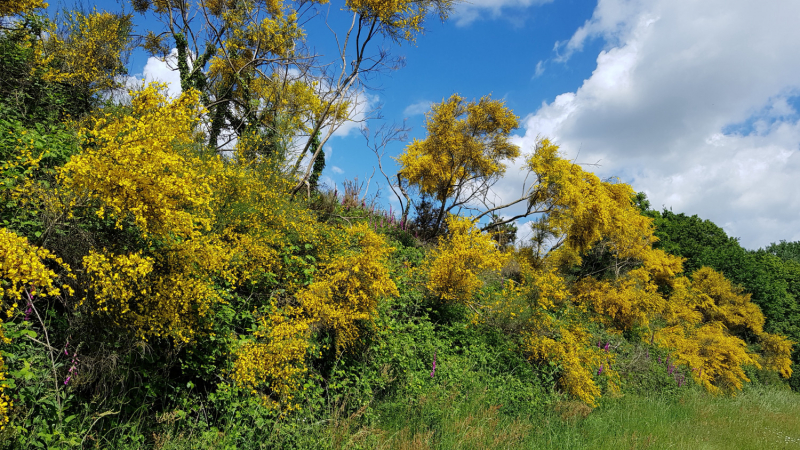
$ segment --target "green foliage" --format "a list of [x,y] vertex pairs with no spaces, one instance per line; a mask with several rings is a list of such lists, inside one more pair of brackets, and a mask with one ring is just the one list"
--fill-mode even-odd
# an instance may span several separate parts
[[800,241],[789,242],[782,240],[778,243],[772,243],[763,250],[784,260],[793,260],[798,263],[800,263]]
[[[706,265],[722,273],[729,279],[743,288],[744,292],[752,294],[752,301],[760,307],[766,319],[765,332],[781,334],[796,342],[800,342],[800,265],[793,258],[797,245],[785,242],[773,244],[766,249],[751,251],[742,248],[737,239],[728,237],[724,230],[708,220],[703,220],[696,216],[688,216],[667,210],[660,212],[649,210],[646,214],[654,217],[655,233],[659,240],[654,246],[668,252],[686,258],[684,269],[687,275]],[[795,373],[789,383],[796,389],[800,388],[800,377]],[[795,364],[800,363],[800,352],[795,345],[792,358]]]

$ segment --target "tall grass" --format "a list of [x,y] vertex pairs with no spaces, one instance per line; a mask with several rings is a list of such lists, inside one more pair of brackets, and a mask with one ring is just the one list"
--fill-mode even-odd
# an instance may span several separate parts
[[367,419],[358,412],[347,415],[330,414],[332,419],[305,427],[300,440],[290,439],[283,448],[266,429],[264,438],[243,442],[236,429],[212,430],[192,436],[163,436],[157,448],[173,450],[191,449],[276,448],[416,450],[473,449],[689,449],[693,450],[770,449],[800,449],[800,394],[777,387],[752,387],[734,396],[712,396],[695,388],[674,396],[652,395],[632,395],[604,400],[597,409],[591,410],[581,403],[566,401],[553,404],[541,411],[528,414],[507,414],[503,405],[493,401],[491,388],[463,391],[452,386],[448,389],[430,391],[416,398],[388,400],[375,407],[375,414]]
[[637,449],[642,448],[663,449],[767,449],[800,448],[800,394],[768,386],[748,389],[734,397],[712,396],[698,390],[688,390],[682,395],[671,397],[649,396],[628,396],[607,401],[584,419],[565,420],[552,416],[537,427],[535,432],[522,448],[595,449]]

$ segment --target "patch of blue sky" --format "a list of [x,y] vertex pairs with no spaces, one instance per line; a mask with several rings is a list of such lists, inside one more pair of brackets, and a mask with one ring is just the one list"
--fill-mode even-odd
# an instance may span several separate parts
[[789,123],[796,123],[800,118],[800,95],[787,95],[777,97],[770,100],[767,105],[752,114],[743,121],[727,125],[722,129],[722,133],[726,135],[746,136],[767,134],[776,125],[784,122]]
[[[589,39],[582,49],[565,62],[557,61],[556,43],[568,41],[573,33],[590,18],[597,4],[597,0],[557,0],[546,4],[503,7],[498,15],[486,7],[484,14],[464,24],[457,16],[441,24],[434,16],[427,23],[427,30],[417,37],[416,43],[397,45],[390,42],[373,42],[374,48],[388,47],[392,55],[403,58],[404,66],[395,71],[384,72],[367,80],[368,92],[382,108],[380,114],[384,122],[405,123],[410,128],[409,139],[425,137],[424,114],[431,102],[439,102],[456,92],[471,100],[487,95],[506,100],[506,105],[522,118],[535,112],[545,102],[551,102],[561,93],[575,91],[596,69],[596,56],[606,45],[602,39]],[[357,129],[352,129],[346,136],[334,136],[328,142],[327,179],[339,183],[357,176],[363,180],[372,173],[378,162]],[[342,11],[339,2],[315,7],[319,16],[305,22],[308,43],[313,53],[321,55],[321,61],[335,61],[338,50],[333,35],[323,19],[327,17],[331,27],[341,38],[349,25],[351,17]],[[123,9],[133,14],[134,33],[143,37],[148,30],[163,31],[164,27],[151,13],[143,15],[133,12],[129,4]],[[151,56],[141,49],[135,49],[129,57],[128,75],[141,79]],[[398,169],[391,157],[399,155],[407,143],[394,142],[387,149],[383,167],[390,176]],[[99,0],[82,10],[122,11],[121,0]],[[75,8],[66,0],[50,1],[49,13]],[[381,122],[372,122],[369,127],[379,127]],[[310,11],[304,19],[309,19],[316,11]]]
[[[404,56],[406,66],[397,71],[383,75],[372,83],[381,102],[383,121],[402,123],[404,119],[410,128],[409,139],[425,137],[424,120],[425,104],[439,102],[455,93],[472,100],[489,94],[505,100],[508,107],[521,117],[534,113],[545,102],[551,102],[559,94],[576,90],[596,67],[596,56],[606,46],[602,39],[589,40],[583,49],[566,62],[556,62],[555,43],[567,40],[592,14],[597,1],[575,0],[562,0],[537,6],[506,8],[496,18],[487,12],[486,17],[460,26],[455,19],[442,24],[431,22],[428,31],[418,38],[416,45],[406,45],[392,50],[397,54]],[[339,182],[358,175],[361,179],[370,174],[376,161],[357,132],[347,136],[334,138],[330,143],[338,149],[333,162],[345,172],[331,177]],[[399,155],[406,143],[393,143],[387,150],[387,156]],[[388,157],[384,162],[384,168],[391,174],[398,169]]]

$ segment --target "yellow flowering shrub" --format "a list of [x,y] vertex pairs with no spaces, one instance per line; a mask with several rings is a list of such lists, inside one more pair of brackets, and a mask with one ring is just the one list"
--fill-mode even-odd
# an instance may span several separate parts
[[577,282],[574,288],[576,301],[580,304],[588,306],[596,315],[596,319],[614,328],[621,330],[630,330],[636,327],[648,328],[654,318],[660,317],[665,307],[665,300],[657,291],[657,285],[653,283],[647,270],[642,267],[629,272],[619,279],[611,281],[601,281],[588,277]]
[[[6,386],[5,382],[6,376],[4,361],[1,355],[0,357],[0,432],[2,432],[10,420],[9,414],[13,407],[13,403],[9,397],[5,392]],[[2,339],[2,323],[0,323],[0,339]]]
[[[19,236],[5,228],[0,228],[0,314],[0,345],[9,343],[10,339],[6,337],[3,331],[2,319],[12,317],[19,307],[18,301],[23,300],[23,293],[26,289],[29,294],[52,296],[61,294],[62,289],[71,294],[73,289],[68,285],[57,286],[58,274],[48,267],[45,260],[55,265],[70,276],[70,268],[57,257],[47,250],[29,244],[27,238]],[[5,384],[6,374],[4,368],[4,360],[0,354],[0,432],[4,429],[9,420],[9,411],[13,407],[13,403],[5,392]]]
[[279,308],[273,303],[273,312],[258,319],[258,327],[251,339],[241,344],[233,353],[234,361],[231,377],[239,385],[250,388],[253,393],[258,393],[260,389],[263,403],[271,407],[281,406],[290,411],[300,406],[293,403],[294,395],[300,388],[299,379],[307,370],[304,359],[308,349],[309,319],[304,316],[302,308],[289,306]]
[[608,240],[609,250],[619,258],[640,257],[642,252],[648,250],[656,239],[652,232],[652,220],[641,215],[632,203],[633,188],[626,184],[600,180],[595,174],[585,171],[578,165],[562,157],[557,146],[546,138],[538,142],[533,154],[526,157],[527,169],[536,176],[536,181],[530,191],[530,202],[547,213],[535,231],[542,236],[555,239],[561,245],[565,245],[579,253],[588,250],[604,238]]
[[279,172],[255,163],[237,153],[235,163],[225,164],[220,173],[214,195],[213,210],[215,219],[212,231],[221,235],[231,245],[236,245],[239,253],[234,260],[242,262],[238,268],[248,274],[245,278],[261,273],[273,273],[276,283],[292,295],[306,286],[308,280],[305,271],[314,271],[313,267],[321,262],[328,261],[346,246],[345,234],[334,230],[318,221],[312,212],[291,200],[290,190],[293,184],[289,178],[281,176]]
[[206,160],[186,154],[189,150],[181,151],[181,147],[191,146],[194,129],[199,120],[198,92],[185,92],[176,100],[168,101],[158,85],[152,84],[142,91],[132,93],[132,113],[119,117],[108,114],[96,120],[92,127],[83,131],[89,136],[84,152],[74,156],[63,168],[59,178],[64,186],[79,193],[86,193],[100,202],[98,216],[112,215],[120,228],[124,220],[131,218],[145,234],[191,236],[199,229],[208,228],[212,220],[211,207],[215,177],[221,163],[218,159]]
[[46,41],[45,46],[48,64],[57,66],[58,70],[47,72],[45,76],[46,81],[86,86],[93,91],[108,89],[118,85],[116,77],[125,73],[125,69],[122,59],[122,53],[130,42],[131,16],[95,11],[87,15],[80,12],[71,12],[67,17],[65,35],[54,34]]
[[421,269],[428,274],[427,288],[446,301],[469,303],[476,290],[483,284],[479,276],[485,272],[499,272],[505,263],[508,257],[498,250],[495,242],[488,233],[484,233],[475,227],[472,219],[450,216],[447,220],[448,235],[440,238],[438,246],[429,253]]
[[473,321],[501,328],[504,332],[518,336],[519,349],[525,357],[533,362],[554,364],[558,366],[558,383],[563,392],[593,406],[602,392],[597,380],[600,376],[607,380],[607,388],[616,392],[619,388],[619,375],[613,367],[614,355],[599,348],[584,324],[584,311],[575,307],[569,284],[557,271],[555,267],[536,268],[527,261],[523,253],[518,251],[515,256],[519,258],[519,281],[507,280],[503,289],[495,296],[496,300],[475,305],[476,316]]
[[612,370],[613,356],[603,351],[591,343],[591,336],[582,326],[574,325],[570,327],[564,326],[555,326],[545,334],[544,330],[526,335],[522,344],[524,350],[528,353],[530,358],[554,362],[560,366],[559,384],[567,393],[591,406],[596,406],[596,399],[601,395],[601,391],[593,379],[593,371],[597,370],[606,375],[616,375]]
[[398,174],[423,193],[432,195],[440,202],[459,194],[470,182],[495,178],[503,174],[505,170],[504,160],[513,159],[519,155],[519,147],[511,142],[509,135],[518,125],[518,117],[501,102],[486,96],[476,101],[467,102],[465,98],[455,94],[450,98],[432,106],[432,110],[426,115],[425,125],[428,136],[423,140],[414,140],[397,159],[401,166]]
[[718,322],[712,322],[696,327],[688,327],[680,325],[665,328],[658,331],[655,336],[658,343],[666,348],[670,349],[676,363],[684,365],[691,368],[692,376],[697,383],[703,386],[710,392],[719,393],[724,390],[732,391],[741,389],[742,383],[750,381],[745,374],[743,366],[748,365],[759,366],[757,356],[748,350],[745,342],[738,338],[727,333],[723,325]]
[[696,293],[695,308],[704,315],[704,321],[717,321],[721,323],[728,329],[733,331],[746,329],[757,335],[762,333],[765,320],[759,306],[751,302],[750,294],[744,294],[739,286],[735,286],[720,273],[708,267],[703,267],[692,273],[692,287]]
[[27,238],[19,236],[4,228],[0,228],[0,297],[5,308],[9,308],[6,301],[12,301],[13,305],[6,311],[8,316],[17,306],[17,301],[22,300],[22,293],[25,288],[33,289],[41,295],[61,295],[61,288],[72,294],[72,289],[66,285],[59,287],[54,284],[58,276],[52,269],[48,268],[44,261],[49,260],[53,262],[66,272],[70,273],[70,268],[48,250],[30,245]]
[[759,337],[759,342],[761,349],[761,357],[760,362],[763,367],[769,370],[775,371],[785,378],[790,378],[793,372],[791,355],[792,351],[792,346],[796,344],[783,336],[769,333],[762,333]]
[[[744,366],[751,365],[760,368],[762,361],[769,370],[775,370],[785,377],[791,376],[791,342],[784,337],[763,332],[764,318],[758,306],[750,302],[750,294],[744,294],[721,274],[707,267],[696,270],[690,282],[684,279],[673,283],[674,290],[670,296],[666,313],[667,326],[657,331],[654,336],[657,342],[672,351],[676,362],[691,368],[693,378],[711,392],[731,391],[741,389],[743,382],[749,381],[744,372]],[[762,354],[758,355],[749,349],[746,342],[740,336],[746,333],[757,336],[762,346]]]
[[384,238],[373,231],[367,223],[361,223],[347,229],[351,248],[334,257],[330,262],[326,263],[315,277],[315,281],[297,294],[297,298],[313,319],[335,332],[337,349],[349,346],[358,338],[357,321],[373,319],[377,313],[378,302],[381,298],[399,295],[395,284],[390,277],[386,265],[388,256],[394,249],[387,245]]
[[151,337],[170,337],[179,342],[188,342],[194,339],[198,333],[208,332],[213,323],[210,317],[214,306],[224,301],[212,284],[214,275],[235,281],[233,274],[225,269],[231,257],[230,250],[220,243],[187,241],[165,249],[154,257],[143,256],[141,252],[124,255],[92,252],[84,258],[84,269],[89,278],[88,285],[91,295],[93,311],[103,313],[117,326],[130,327],[137,336],[145,340]]

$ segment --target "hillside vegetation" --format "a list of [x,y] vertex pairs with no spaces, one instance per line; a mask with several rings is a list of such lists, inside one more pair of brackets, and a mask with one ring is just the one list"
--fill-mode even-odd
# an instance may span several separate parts
[[[134,40],[131,14],[74,11],[55,24],[42,15],[42,2],[22,0],[3,3],[0,37],[0,221],[0,448],[555,448],[688,447],[699,440],[718,448],[794,445],[799,434],[795,373],[800,335],[800,244],[782,241],[760,251],[747,251],[708,220],[651,209],[645,196],[616,180],[603,180],[562,156],[556,143],[544,138],[531,150],[510,143],[519,118],[491,96],[471,101],[456,95],[433,106],[426,119],[426,139],[412,141],[398,158],[399,172],[385,178],[401,207],[387,210],[355,180],[341,191],[318,184],[324,165],[323,144],[349,116],[352,89],[365,74],[369,39],[412,42],[431,13],[445,18],[453,2],[351,0],[341,6],[358,20],[360,45],[339,79],[302,57],[302,15],[321,2],[209,1],[198,3],[210,27],[192,30],[183,2],[133,1],[134,12],[168,19],[166,31]],[[136,44],[157,55],[177,48],[182,93],[173,99],[163,84],[124,87],[124,57]],[[523,162],[529,183],[522,197],[505,205],[485,208],[491,187],[513,159]],[[516,240],[516,219],[530,218],[532,237]],[[280,60],[298,70],[281,72]],[[382,133],[383,145],[398,134]],[[199,32],[218,34],[202,42]]]

